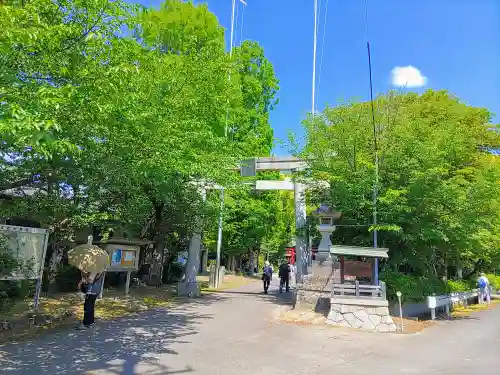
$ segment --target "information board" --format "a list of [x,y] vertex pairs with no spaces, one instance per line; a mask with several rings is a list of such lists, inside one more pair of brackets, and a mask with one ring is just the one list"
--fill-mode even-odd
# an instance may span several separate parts
[[20,270],[10,273],[0,268],[0,280],[38,279],[41,276],[45,257],[48,239],[48,230],[39,228],[23,227],[7,225],[0,225],[0,246],[4,246],[23,265]]
[[140,248],[139,246],[113,244],[109,244],[105,246],[107,250],[110,255],[110,266],[108,271],[121,271],[138,270],[138,264]]

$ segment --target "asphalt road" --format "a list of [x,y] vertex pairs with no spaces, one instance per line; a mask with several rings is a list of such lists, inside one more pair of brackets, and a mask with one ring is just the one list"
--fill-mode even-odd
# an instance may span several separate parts
[[467,374],[500,375],[500,308],[478,313],[467,319],[443,322],[418,334],[410,335],[369,333],[325,326],[301,326],[279,323],[275,318],[279,310],[287,307],[290,296],[278,295],[274,289],[269,295],[262,294],[260,284],[254,284],[237,290],[214,294],[165,310],[150,312],[108,323],[102,323],[95,332],[70,332],[54,334],[29,342],[0,346],[0,374],[19,375],[65,374],[134,375],[192,374],[215,375],[346,374],[381,374],[463,375]]

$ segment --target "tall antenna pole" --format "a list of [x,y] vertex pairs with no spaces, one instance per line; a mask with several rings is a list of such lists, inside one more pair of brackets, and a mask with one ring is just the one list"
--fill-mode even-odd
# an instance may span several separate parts
[[232,11],[231,22],[230,41],[230,57],[232,56],[232,52],[234,36],[234,30],[235,16],[236,4],[236,0],[232,0]]
[[313,59],[312,82],[312,116],[314,119],[315,111],[315,97],[316,75],[316,62],[317,40],[317,21],[318,1],[314,0],[314,28],[313,51]]
[[[366,42],[368,59],[369,77],[370,94],[371,114],[371,118],[373,130],[374,156],[375,161],[374,170],[374,178],[372,202],[373,208],[373,224],[374,228],[373,233],[373,247],[378,248],[378,231],[376,227],[377,225],[377,204],[378,194],[379,172],[379,159],[378,152],[377,131],[374,110],[373,88],[372,75],[371,53],[368,30],[368,7],[367,0],[365,0],[365,12],[366,34],[367,41]],[[379,282],[378,267],[378,258],[375,257],[373,267],[373,281],[377,286]]]
[[[229,54],[230,58],[232,57],[232,53],[234,36],[234,26],[235,16],[236,0],[232,0],[232,14],[231,18],[230,39],[230,47]],[[227,139],[228,133],[228,122],[229,102],[229,98],[227,101],[226,119],[225,124],[225,136]],[[230,78],[231,74],[229,70],[228,79],[230,82]]]

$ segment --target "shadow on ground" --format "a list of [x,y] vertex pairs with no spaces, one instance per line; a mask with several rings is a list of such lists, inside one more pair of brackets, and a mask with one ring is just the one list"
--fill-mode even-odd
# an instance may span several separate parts
[[145,373],[152,375],[184,373],[194,372],[193,368],[173,369],[166,366],[157,359],[164,354],[179,355],[171,347],[175,345],[189,343],[191,336],[197,334],[201,325],[214,318],[214,315],[198,313],[201,307],[232,299],[238,295],[260,301],[280,305],[290,305],[292,293],[282,293],[272,292],[266,295],[258,292],[233,290],[208,293],[197,299],[174,299],[174,308],[162,308],[141,313],[107,322],[99,322],[95,330],[81,331],[67,330],[45,335],[34,340],[0,346],[0,374],[19,375],[50,374],[97,374],[132,375],[138,373],[137,366]]
[[170,311],[163,309],[141,313],[132,316],[98,324],[94,330],[80,331],[71,330],[47,335],[36,340],[0,346],[0,374],[19,375],[50,374],[101,374],[132,375],[136,373],[136,365],[146,363],[148,368],[147,373],[151,375],[183,373],[192,372],[192,368],[173,370],[160,363],[157,359],[162,354],[179,354],[169,348],[174,343],[189,343],[191,335],[196,335],[199,326],[208,320],[213,319],[211,315],[196,313],[196,306],[209,304],[221,300],[221,297],[206,296],[199,299],[188,300]]

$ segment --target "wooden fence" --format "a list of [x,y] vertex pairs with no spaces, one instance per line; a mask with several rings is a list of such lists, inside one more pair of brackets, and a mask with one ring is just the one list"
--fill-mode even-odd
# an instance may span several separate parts
[[358,280],[353,284],[348,283],[340,284],[333,284],[332,297],[337,297],[342,296],[347,297],[362,298],[366,298],[381,299],[386,300],[386,286],[384,282],[381,282],[380,285],[360,284]]

